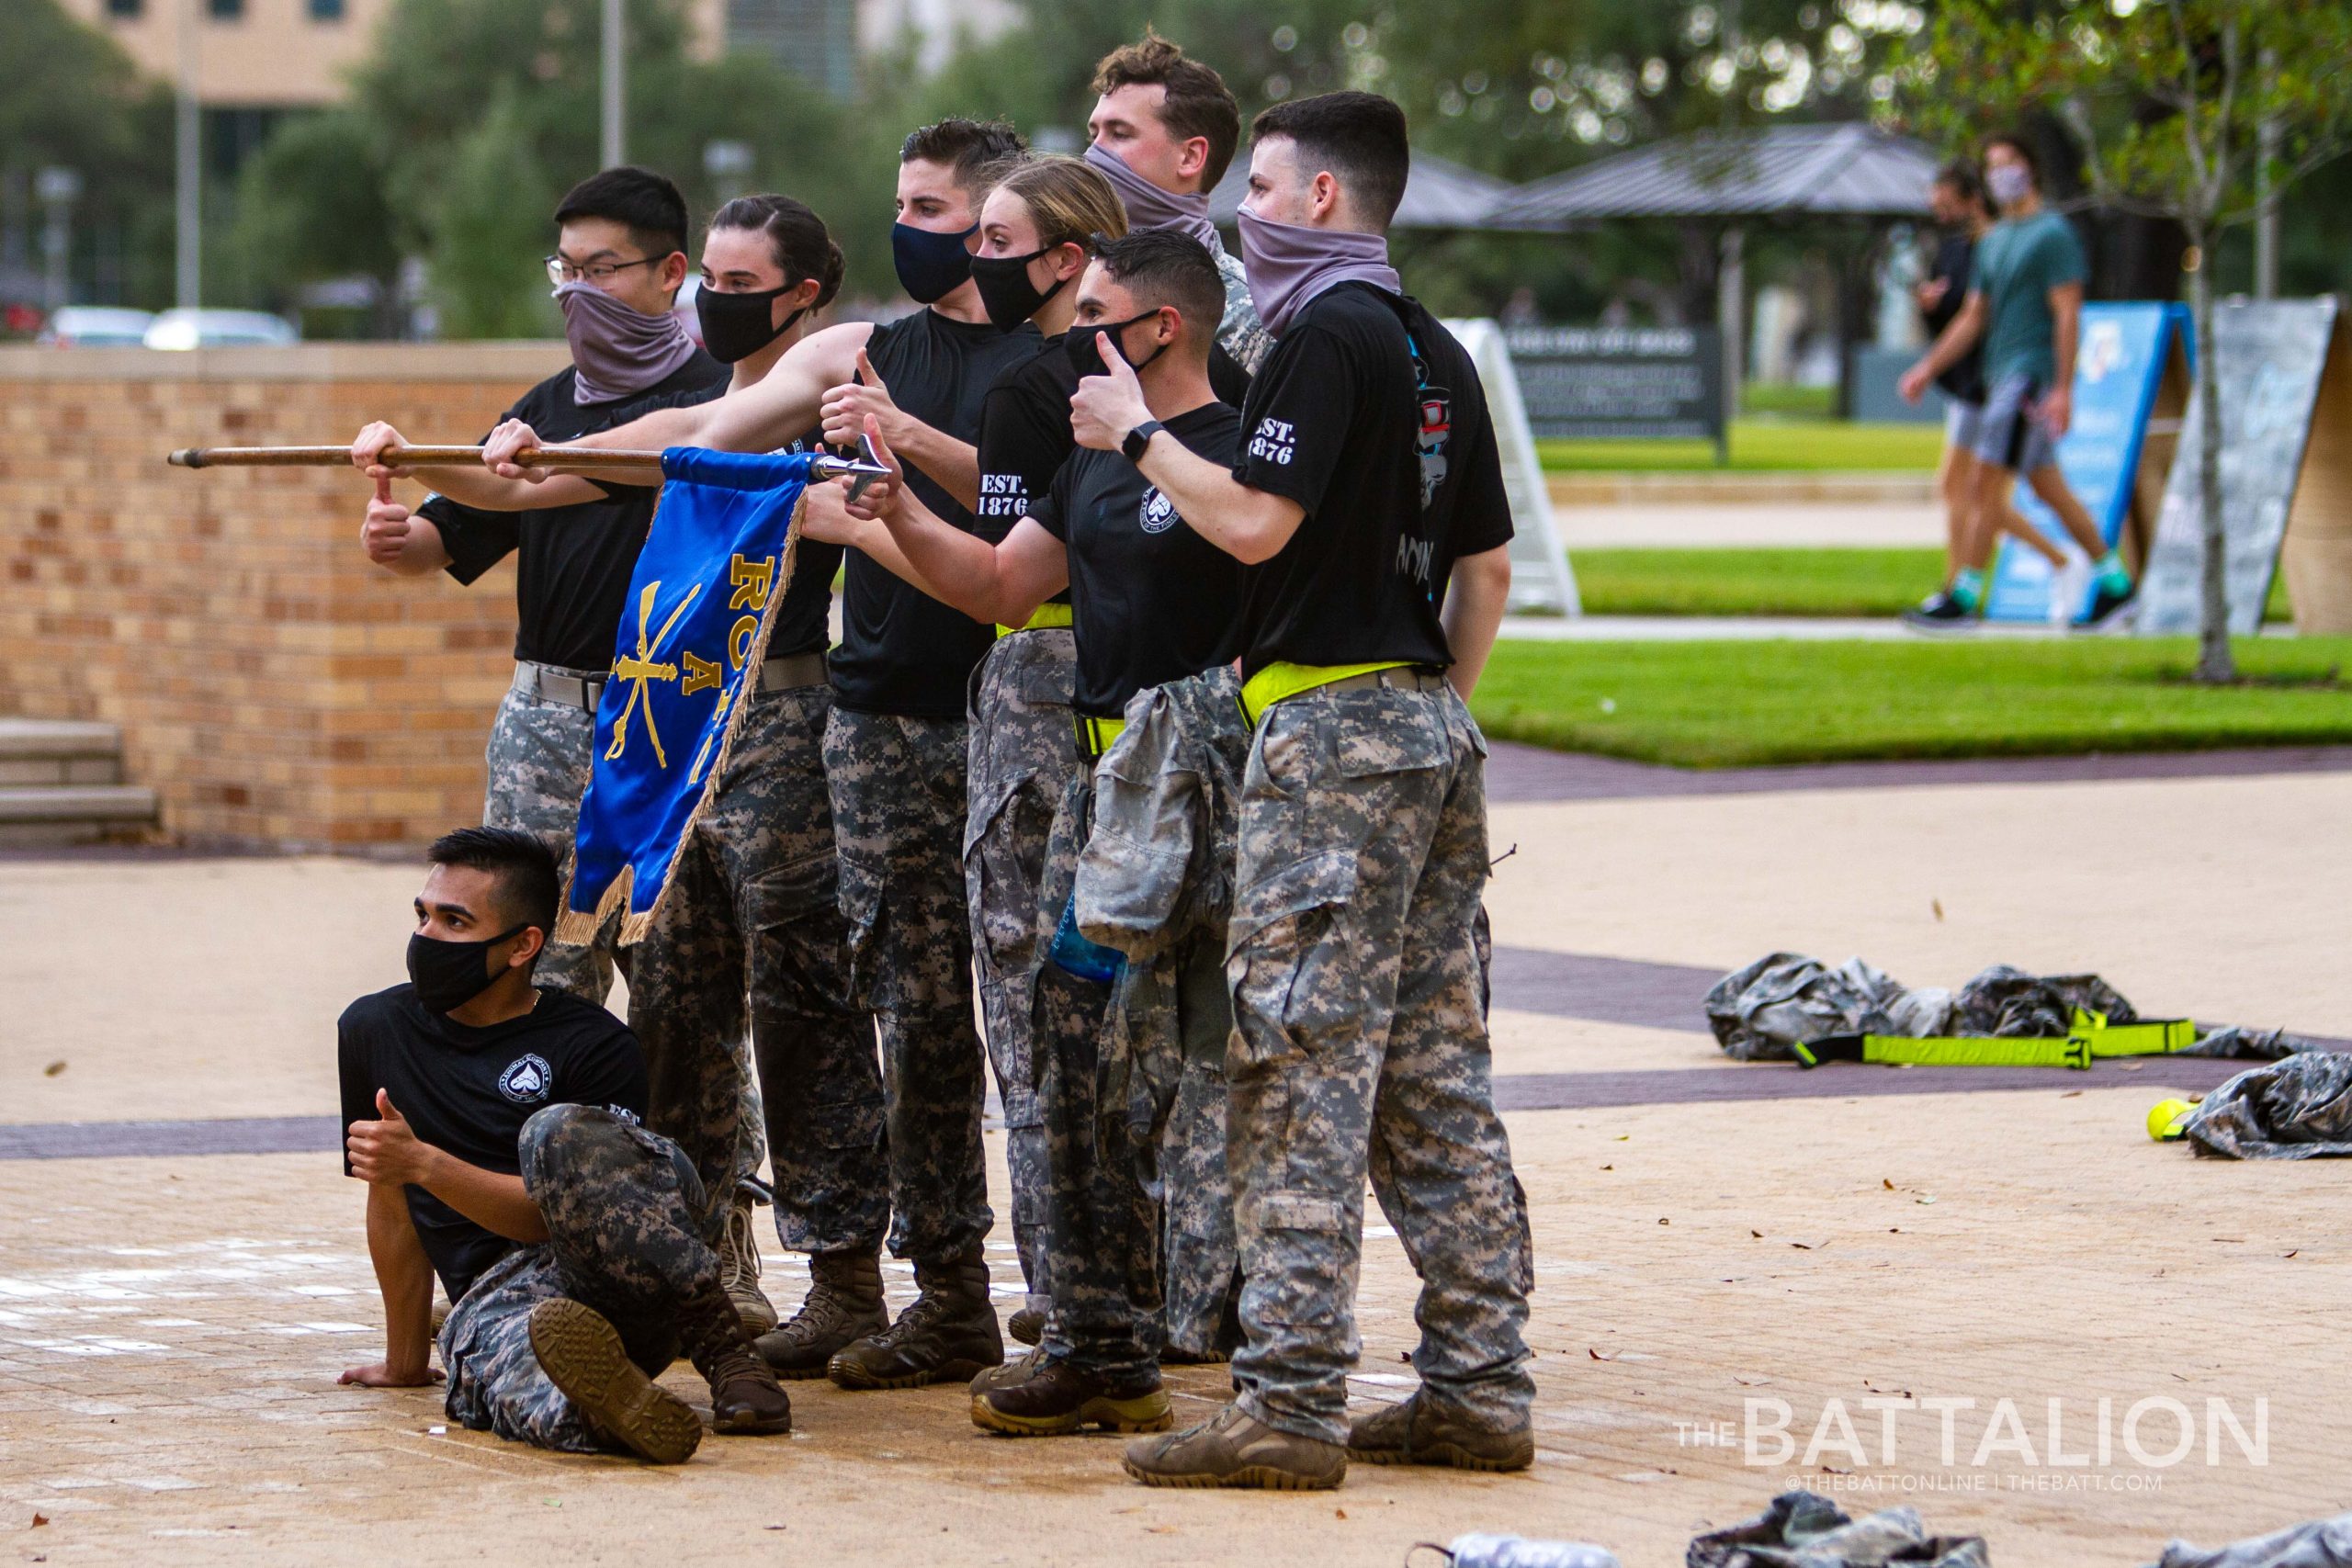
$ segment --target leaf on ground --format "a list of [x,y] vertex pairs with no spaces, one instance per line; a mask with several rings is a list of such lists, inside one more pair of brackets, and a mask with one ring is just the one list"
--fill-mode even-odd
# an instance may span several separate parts
[[43,1071],[45,1077],[53,1077],[62,1074],[66,1068],[68,1064],[65,1060],[60,1059],[48,1064]]
[[1758,1230],[1751,1229],[1751,1236],[1755,1238],[1761,1238],[1763,1233]]
[[1605,1164],[1600,1168],[1602,1171],[1613,1171],[1613,1164]]
[[1349,1517],[1343,1508],[1335,1508],[1335,1517],[1344,1520]]
[[2295,1249],[2281,1256],[2286,1258],[2291,1258],[2298,1256],[2300,1249]]
[[1883,1179],[1883,1189],[1888,1190],[1894,1190],[1894,1184],[1888,1179]]
[[1596,1348],[1589,1348],[1588,1353],[1591,1359],[1598,1361],[1612,1361],[1618,1359],[1618,1353],[1614,1352],[1605,1355],[1600,1352]]
[[1935,919],[1939,922],[1945,920],[1945,912],[1939,898],[1931,897],[1931,908]]
[[40,1528],[48,1526],[51,1522],[47,1516],[36,1512],[33,1516],[31,1523],[32,1528]]
[[1657,1223],[1661,1225],[1666,1225],[1670,1223],[1669,1219],[1666,1217],[1660,1217]]
[[2061,1098],[2076,1098],[2081,1096],[2084,1091],[2077,1089],[2065,1091],[2062,1094]]
[[1164,1524],[1147,1527],[1148,1533],[1158,1533],[1162,1534],[1176,1533],[1178,1529],[1177,1526],[1170,1524]]

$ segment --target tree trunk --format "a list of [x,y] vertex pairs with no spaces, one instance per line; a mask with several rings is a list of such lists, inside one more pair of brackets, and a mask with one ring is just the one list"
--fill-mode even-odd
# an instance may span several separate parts
[[2236,679],[2230,637],[2225,524],[2222,479],[2222,421],[2211,277],[2216,259],[2210,243],[2211,231],[2197,224],[2189,234],[2199,254],[2199,266],[2190,276],[2195,341],[2199,453],[2199,480],[2201,515],[2199,654],[2195,674],[2199,682],[2222,683]]

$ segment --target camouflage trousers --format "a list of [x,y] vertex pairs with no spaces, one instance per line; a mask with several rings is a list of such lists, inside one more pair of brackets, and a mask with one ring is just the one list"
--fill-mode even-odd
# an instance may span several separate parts
[[1118,1023],[1137,1079],[1136,1113],[1148,1121],[1139,1138],[1145,1191],[1157,1206],[1159,1228],[1162,1343],[1195,1356],[1231,1349],[1237,1340],[1238,1262],[1227,1151],[1227,1048],[1233,1023],[1221,946],[1197,934],[1147,969],[1131,965],[1122,977]]
[[[483,825],[521,829],[541,839],[556,856],[567,882],[571,873],[578,813],[590,776],[595,716],[576,705],[542,699],[521,683],[537,669],[593,681],[605,673],[517,663],[516,682],[502,701],[486,747],[487,782]],[[589,945],[549,942],[535,974],[538,984],[554,986],[601,1006],[611,989],[620,919],[616,912]]]
[[835,707],[825,730],[824,756],[838,850],[841,909],[846,923],[852,1005],[873,1009],[881,1039],[891,1252],[926,1261],[950,1258],[980,1245],[990,1228],[981,1130],[985,1089],[984,1058],[973,1019],[972,944],[959,859],[966,809],[967,725],[962,721],[856,713]]
[[1031,1036],[1034,975],[1053,925],[1039,910],[1047,838],[1062,791],[1079,768],[1071,704],[1075,672],[1074,634],[1067,628],[1041,628],[1009,634],[994,644],[976,671],[969,706],[968,805],[964,835],[964,871],[987,1043],[1003,1110],[1013,1237],[1032,1307],[1043,1310],[1049,1304],[1046,1134],[1037,1100],[1038,1075]]
[[1523,1201],[1493,1100],[1476,929],[1487,867],[1482,737],[1453,692],[1381,688],[1310,692],[1274,705],[1259,724],[1243,786],[1235,900],[1227,967],[1236,1022],[1228,1051],[1229,1145],[1244,1283],[1240,1313],[1247,1341],[1233,1359],[1239,1403],[1254,1417],[1299,1435],[1344,1441],[1347,1374],[1360,1353],[1354,1312],[1366,1176],[1420,1280],[1415,1365],[1429,1396],[1488,1429],[1521,1427],[1533,1393],[1523,1337],[1532,1260]]
[[[1100,982],[1072,974],[1042,952],[1035,980],[1035,1040],[1049,1179],[1046,1210],[1052,1308],[1044,1342],[1049,1354],[1123,1384],[1156,1369],[1160,1345],[1158,1212],[1141,1175],[1152,1119],[1123,1026],[1125,980]],[[1071,895],[1078,859],[1091,826],[1092,770],[1080,766],[1066,783],[1051,827],[1041,889],[1046,944]]]
[[572,1452],[618,1451],[548,1379],[531,1348],[527,1322],[541,1301],[566,1296],[602,1313],[616,1327],[632,1361],[650,1375],[658,1375],[680,1353],[674,1321],[681,1304],[700,1291],[716,1289],[719,1265],[703,1216],[711,1210],[689,1160],[673,1143],[599,1108],[560,1103],[537,1111],[523,1127],[518,1145],[524,1180],[549,1231],[548,1242],[518,1248],[489,1269],[453,1307],[439,1336],[448,1417],[466,1427],[539,1447]]
[[888,1224],[882,1092],[871,1017],[848,1006],[846,948],[838,902],[837,853],[822,752],[831,690],[821,684],[752,694],[717,788],[675,861],[656,922],[636,949],[630,974],[629,1021],[646,1054],[650,1089],[649,1124],[681,1145],[712,1194],[729,1194],[759,1171],[763,1109],[778,1238],[788,1251],[876,1250]]

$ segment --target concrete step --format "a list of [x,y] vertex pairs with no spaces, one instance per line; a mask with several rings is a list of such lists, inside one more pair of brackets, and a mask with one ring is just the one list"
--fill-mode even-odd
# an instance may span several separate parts
[[0,717],[0,788],[113,785],[121,782],[119,733],[111,724]]

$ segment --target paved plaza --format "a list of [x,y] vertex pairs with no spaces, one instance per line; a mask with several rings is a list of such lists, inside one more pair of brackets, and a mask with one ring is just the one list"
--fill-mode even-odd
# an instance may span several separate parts
[[[2171,1534],[2212,1543],[2345,1508],[2352,1384],[2335,1311],[2352,1293],[2352,1167],[2203,1162],[2142,1132],[2150,1103],[2228,1073],[2211,1062],[2105,1064],[2093,1074],[1735,1066],[1708,1038],[1696,1001],[1713,976],[1774,949],[1871,960],[1909,983],[1955,985],[1989,963],[2103,974],[2145,1011],[2348,1037],[2352,778],[2345,754],[1688,775],[1497,749],[1495,843],[1496,1072],[1536,1232],[1537,1466],[1520,1477],[1356,1468],[1334,1495],[1150,1493],[1125,1482],[1113,1439],[994,1439],[970,1427],[960,1389],[857,1394],[797,1383],[790,1439],[713,1439],[680,1469],[549,1455],[447,1427],[435,1395],[338,1389],[335,1373],[380,1353],[380,1318],[360,1227],[361,1195],[334,1160],[333,1020],[351,997],[398,980],[417,873],[409,863],[95,851],[0,862],[0,1535],[12,1562],[563,1561],[1400,1563],[1411,1544],[1486,1529],[1600,1541],[1634,1568],[1677,1564],[1691,1534],[1752,1515],[1785,1485],[1812,1485],[1854,1511],[1910,1503],[1939,1534],[1983,1532],[2000,1566],[2147,1563]],[[1413,1277],[1377,1213],[1366,1246],[1356,1396],[1367,1405],[1408,1390]],[[1222,1397],[1215,1368],[1173,1371],[1180,1419]],[[999,1292],[1017,1293],[996,1132]],[[771,1250],[766,1283],[787,1307],[806,1275]]]

